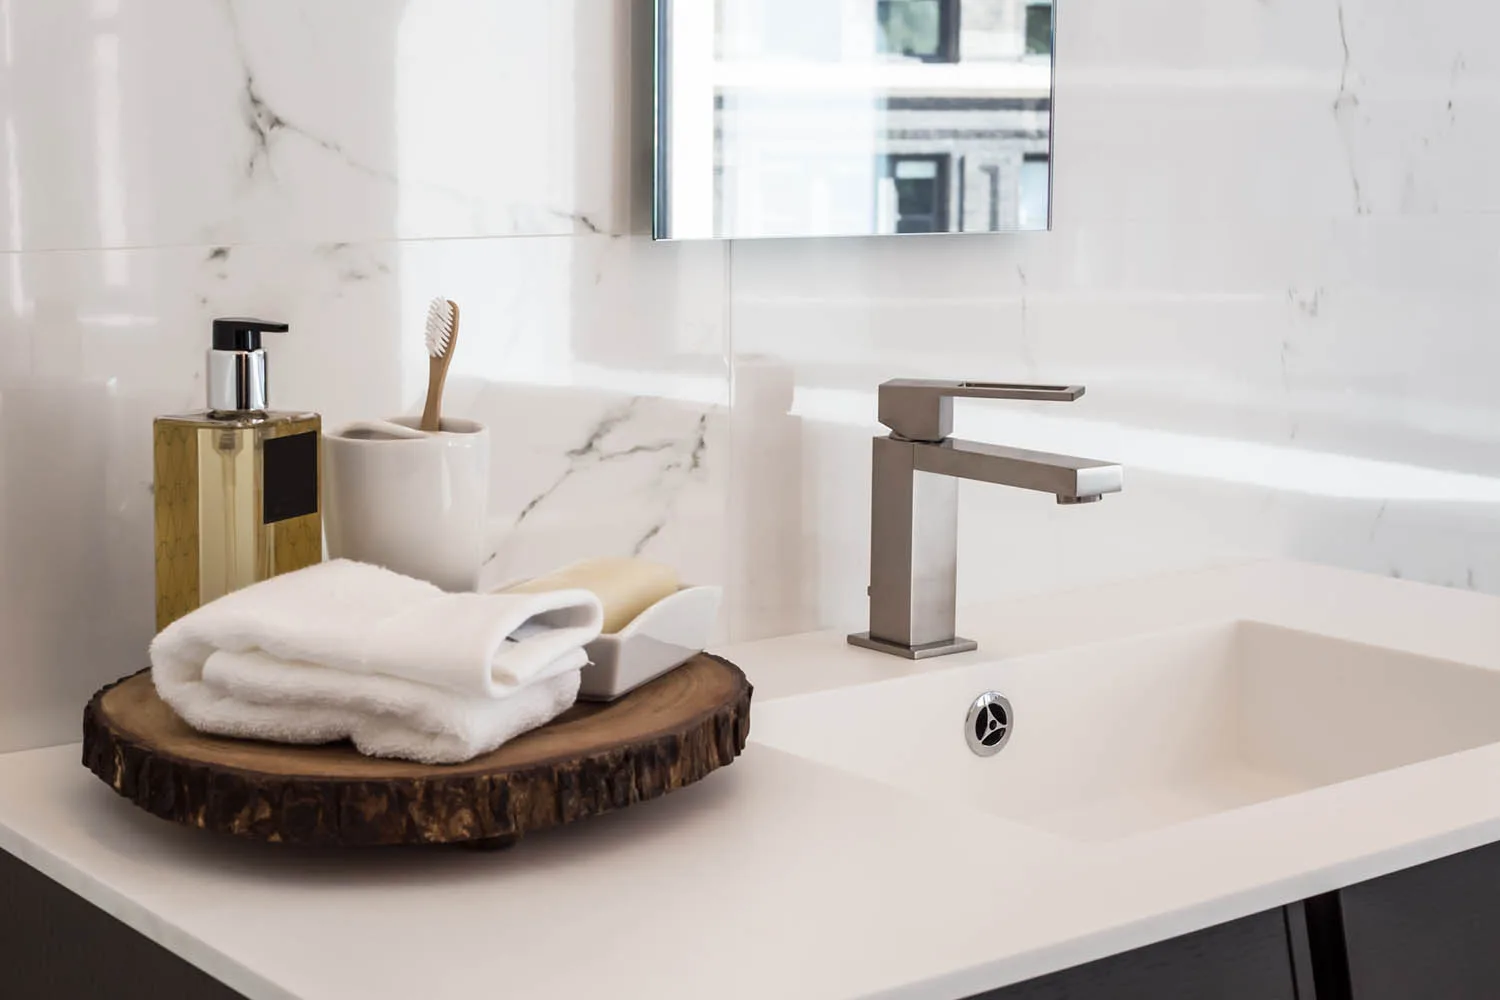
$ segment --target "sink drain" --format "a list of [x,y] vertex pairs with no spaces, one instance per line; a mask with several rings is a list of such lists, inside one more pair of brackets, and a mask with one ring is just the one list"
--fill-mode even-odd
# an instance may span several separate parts
[[975,698],[968,711],[965,726],[966,741],[972,752],[980,756],[991,756],[999,752],[1009,740],[1013,727],[1013,709],[1008,699],[994,691],[988,691]]

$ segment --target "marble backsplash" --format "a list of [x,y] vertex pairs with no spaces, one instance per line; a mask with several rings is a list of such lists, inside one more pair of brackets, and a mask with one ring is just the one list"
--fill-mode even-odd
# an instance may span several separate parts
[[448,405],[495,428],[490,579],[533,573],[586,554],[639,552],[728,587],[727,639],[862,624],[875,384],[900,374],[1084,382],[1090,392],[1074,405],[960,403],[960,435],[1123,461],[1127,491],[1086,508],[983,485],[961,491],[961,600],[1071,587],[1220,560],[1279,554],[1500,594],[1500,323],[1497,105],[1500,11],[1472,0],[1179,3],[1060,0],[1054,232],[1007,236],[657,244],[642,234],[649,162],[642,0],[0,0],[0,750],[74,739],[80,704],[97,685],[143,665],[152,609],[150,417],[199,406],[209,319],[256,312],[293,324],[271,347],[274,402],[322,412],[327,423],[415,409],[426,381],[420,319],[433,294],[458,299],[465,319]]

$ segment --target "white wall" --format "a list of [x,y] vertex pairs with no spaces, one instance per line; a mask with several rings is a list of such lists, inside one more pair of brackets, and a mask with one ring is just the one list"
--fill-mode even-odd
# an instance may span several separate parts
[[959,433],[1125,461],[1127,493],[1080,509],[983,485],[962,493],[962,598],[1068,586],[1230,557],[1277,553],[1500,593],[1500,336],[1497,103],[1500,11],[1479,2],[1066,0],[1058,6],[1055,232],[1045,234],[653,246],[643,231],[649,132],[639,96],[650,47],[631,35],[630,0],[48,0],[0,0],[0,750],[73,739],[82,703],[99,684],[143,665],[152,607],[150,416],[198,406],[208,319],[247,311],[292,322],[294,333],[271,347],[275,401],[338,421],[415,407],[425,371],[419,323],[431,295],[458,299],[465,321],[449,409],[491,421],[497,438],[493,575],[532,572],[585,553],[639,551],[730,587],[733,637],[821,626],[858,627],[862,618],[874,384],[899,374],[1085,381],[1090,394],[1076,405],[962,404]]

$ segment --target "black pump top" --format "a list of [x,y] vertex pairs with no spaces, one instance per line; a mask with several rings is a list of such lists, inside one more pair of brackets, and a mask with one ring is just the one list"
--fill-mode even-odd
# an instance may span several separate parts
[[213,322],[213,333],[212,348],[217,351],[252,351],[261,349],[260,333],[265,332],[287,332],[289,328],[288,324],[249,318],[216,318]]

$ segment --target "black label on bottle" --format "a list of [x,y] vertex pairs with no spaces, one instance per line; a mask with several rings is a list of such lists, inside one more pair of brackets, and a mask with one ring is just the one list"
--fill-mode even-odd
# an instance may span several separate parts
[[318,512],[319,493],[318,460],[319,433],[315,431],[267,439],[263,443],[263,524],[269,524]]

